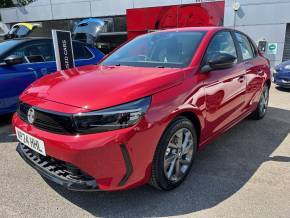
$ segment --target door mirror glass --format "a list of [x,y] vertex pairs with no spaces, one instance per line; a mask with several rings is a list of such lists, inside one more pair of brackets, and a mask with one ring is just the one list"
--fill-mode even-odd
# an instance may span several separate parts
[[8,65],[15,65],[24,63],[25,61],[23,57],[15,55],[11,55],[7,57],[4,59],[5,64]]
[[208,66],[209,64],[210,68],[218,70],[219,69],[224,69],[231,68],[234,64],[237,58],[232,55],[225,53],[221,53],[213,57],[208,61]]

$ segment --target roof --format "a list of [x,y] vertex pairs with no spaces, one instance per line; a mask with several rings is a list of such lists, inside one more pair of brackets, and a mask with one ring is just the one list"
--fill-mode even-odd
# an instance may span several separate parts
[[177,31],[177,32],[180,31],[215,31],[223,29],[227,29],[225,27],[219,26],[210,26],[206,27],[187,27],[175,28],[163,30],[160,31],[168,32]]

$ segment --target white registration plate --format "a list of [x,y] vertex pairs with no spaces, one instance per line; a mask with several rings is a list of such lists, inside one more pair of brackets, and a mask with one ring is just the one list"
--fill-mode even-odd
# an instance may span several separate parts
[[15,128],[17,139],[22,143],[33,150],[45,156],[46,156],[45,148],[44,143],[43,141],[36,138],[19,129],[17,127]]

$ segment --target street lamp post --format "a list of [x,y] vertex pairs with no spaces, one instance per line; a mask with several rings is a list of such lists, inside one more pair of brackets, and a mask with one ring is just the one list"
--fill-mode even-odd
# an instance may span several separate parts
[[240,8],[240,3],[236,0],[234,0],[233,8],[234,12],[234,23],[233,27],[235,30],[236,26],[236,19],[237,13]]

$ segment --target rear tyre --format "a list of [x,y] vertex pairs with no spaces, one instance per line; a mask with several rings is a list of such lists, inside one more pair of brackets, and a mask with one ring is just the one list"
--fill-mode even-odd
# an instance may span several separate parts
[[255,120],[259,120],[263,118],[266,115],[268,107],[269,97],[269,86],[267,85],[265,85],[262,92],[258,105],[256,109],[249,117]]
[[165,190],[170,190],[175,188],[181,184],[184,180],[190,171],[196,153],[197,143],[197,138],[195,128],[191,121],[184,117],[180,116],[173,120],[162,136],[155,153],[152,166],[152,173],[150,183],[153,186],[158,189]]

